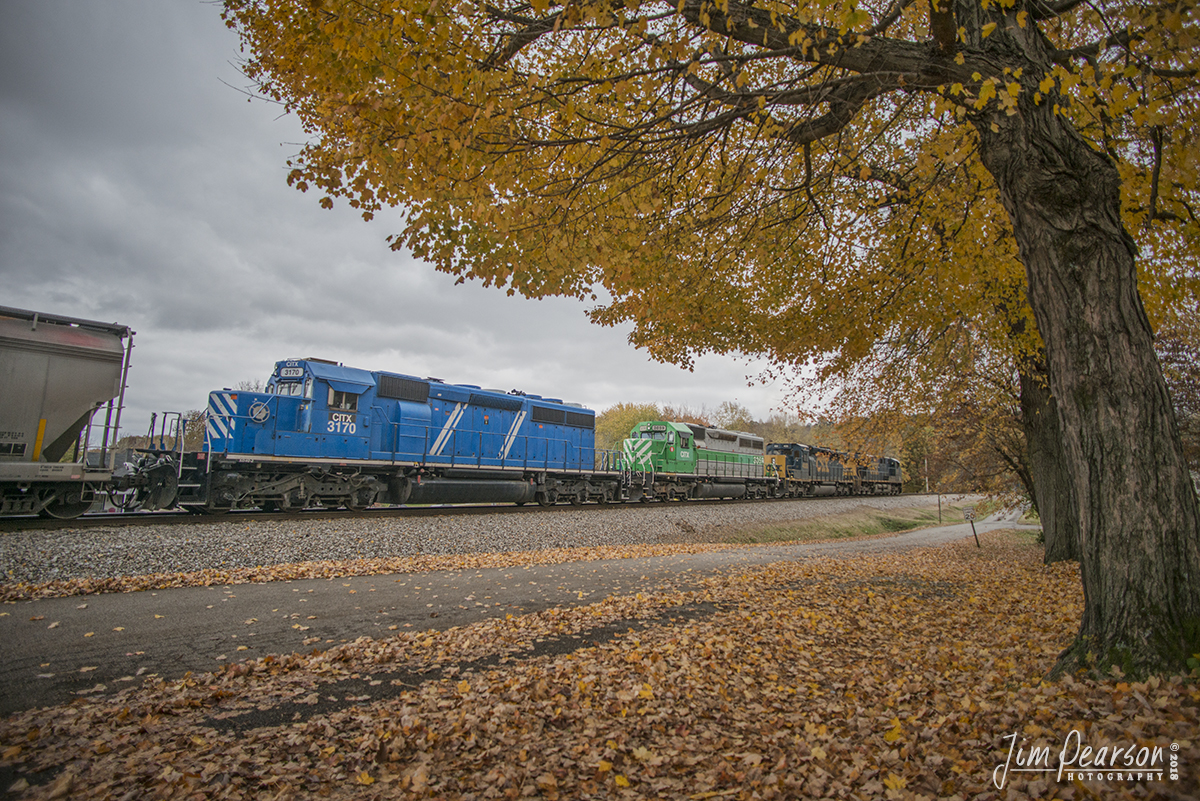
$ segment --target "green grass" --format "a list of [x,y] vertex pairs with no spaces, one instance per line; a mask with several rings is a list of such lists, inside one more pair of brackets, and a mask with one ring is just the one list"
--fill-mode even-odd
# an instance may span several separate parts
[[[740,544],[850,539],[896,533],[938,524],[938,510],[933,508],[878,510],[862,508],[849,513],[778,523],[732,527],[715,531],[711,538],[716,541]],[[944,504],[942,510],[942,523],[963,522],[962,509]]]

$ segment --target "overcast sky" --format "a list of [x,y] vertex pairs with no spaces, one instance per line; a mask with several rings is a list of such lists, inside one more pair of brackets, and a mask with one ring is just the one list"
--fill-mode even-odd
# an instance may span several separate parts
[[221,23],[219,3],[196,0],[0,0],[0,304],[125,324],[137,330],[124,430],[143,431],[152,410],[203,408],[210,390],[266,378],[276,360],[314,355],[366,369],[381,369],[564,398],[600,410],[620,401],[708,405],[736,399],[761,419],[780,407],[784,388],[747,386],[763,365],[731,358],[705,357],[693,373],[653,362],[627,343],[628,329],[601,328],[586,321],[586,305],[567,299],[528,301],[476,285],[459,285],[420,260],[388,250],[385,237],[399,229],[397,214],[384,213],[368,224],[343,204],[331,211],[320,210],[317,196],[286,187],[286,162],[304,138],[298,123],[264,101],[248,102],[237,66],[239,40]]

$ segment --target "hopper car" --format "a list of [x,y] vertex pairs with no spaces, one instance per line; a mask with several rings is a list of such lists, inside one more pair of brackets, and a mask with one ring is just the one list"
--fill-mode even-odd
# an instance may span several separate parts
[[61,518],[77,517],[112,486],[111,446],[116,440],[134,332],[125,326],[0,306],[0,515],[36,513]]

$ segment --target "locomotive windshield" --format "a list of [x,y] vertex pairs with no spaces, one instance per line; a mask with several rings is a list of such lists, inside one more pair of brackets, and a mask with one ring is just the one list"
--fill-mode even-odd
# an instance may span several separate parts
[[265,394],[274,394],[282,396],[304,397],[311,398],[311,388],[312,380],[308,379],[304,382],[279,382],[275,384],[269,384],[265,390]]

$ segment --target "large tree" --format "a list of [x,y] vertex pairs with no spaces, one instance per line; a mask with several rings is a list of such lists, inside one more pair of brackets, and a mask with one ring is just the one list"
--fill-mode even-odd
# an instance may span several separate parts
[[[986,312],[999,334],[1025,326],[1040,333],[1070,489],[1078,513],[1085,608],[1078,640],[1061,664],[1171,671],[1200,649],[1200,521],[1138,281],[1139,244],[1150,312],[1195,275],[1197,24],[1192,4],[1054,0],[798,0],[794,2],[451,0],[226,0],[226,15],[245,37],[248,75],[301,118],[314,138],[297,157],[290,180],[300,189],[320,188],[324,206],[343,196],[367,216],[385,204],[402,206],[408,223],[393,241],[447,271],[534,297],[555,294],[587,296],[601,286],[612,302],[592,313],[599,322],[633,321],[635,342],[681,364],[702,350],[761,352],[794,367],[813,354],[803,340],[836,332],[838,318],[854,317],[837,349],[851,359],[879,346],[864,318],[884,337],[893,307],[945,321]],[[965,258],[941,257],[947,241]]]

